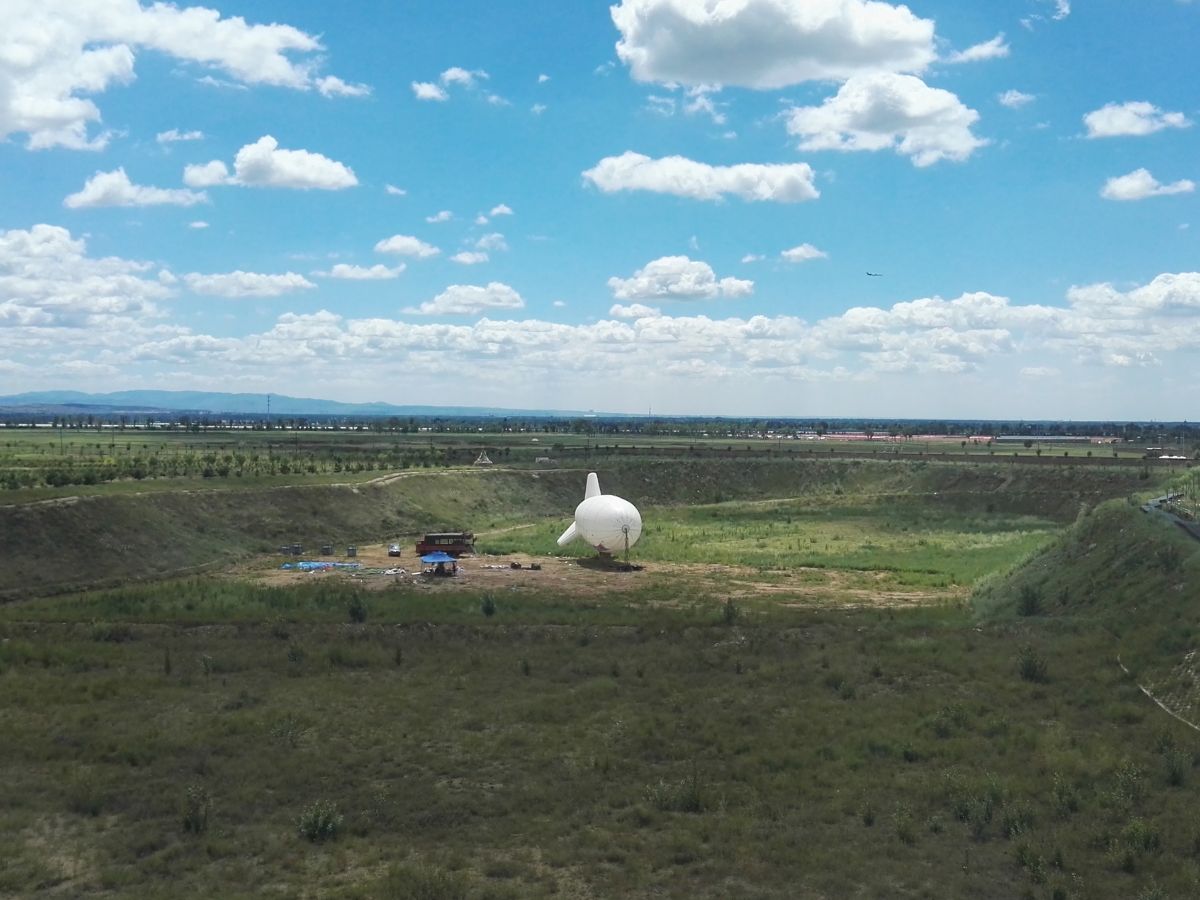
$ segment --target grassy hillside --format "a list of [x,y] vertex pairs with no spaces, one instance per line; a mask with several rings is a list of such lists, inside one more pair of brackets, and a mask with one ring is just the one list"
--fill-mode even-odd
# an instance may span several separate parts
[[0,817],[0,896],[455,898],[622,897],[773,898],[1033,898],[1037,900],[1155,900],[1198,896],[1200,832],[1194,801],[1200,745],[1194,732],[1156,710],[1110,659],[1105,629],[1022,617],[978,627],[959,609],[824,611],[749,600],[731,615],[720,597],[677,585],[681,606],[635,592],[613,597],[497,596],[490,616],[479,596],[442,597],[406,588],[366,596],[365,622],[350,620],[357,590],[314,583],[274,590],[210,578],[80,597],[14,602],[0,610],[0,683],[3,687],[0,769],[9,788]]
[[[1137,686],[1169,679],[1183,692],[1195,628],[1200,547],[1123,500],[1091,505],[1144,487],[1131,473],[845,462],[675,465],[632,461],[600,471],[603,487],[636,500],[662,537],[678,528],[681,546],[747,529],[738,551],[774,552],[788,523],[801,535],[913,546],[939,532],[986,537],[1028,520],[1042,528],[1033,560],[978,591],[976,612],[949,605],[909,609],[839,609],[765,593],[732,603],[722,581],[639,579],[623,593],[437,591],[404,582],[373,592],[326,580],[275,588],[226,578],[191,578],[57,598],[14,599],[0,608],[0,772],[9,788],[0,816],[0,896],[314,896],[339,898],[743,897],[1159,900],[1200,896],[1200,827],[1193,788],[1200,777],[1200,735],[1154,706]],[[131,505],[40,507],[24,522],[48,529],[76,507],[92,547],[111,535],[100,514],[117,515],[140,544],[197,534],[213,559],[323,523],[371,531],[439,524],[561,521],[581,494],[582,472],[518,473],[495,470],[422,475],[373,486],[127,498]],[[949,567],[962,546],[935,548]],[[113,572],[130,561],[113,549]]]
[[1136,680],[1176,712],[1185,712],[1191,721],[1200,722],[1200,680],[1195,676],[1190,656],[1200,645],[1200,542],[1189,537],[1166,517],[1146,512],[1127,502],[1113,501],[1084,516],[1023,567],[980,588],[974,599],[975,607],[985,619],[1048,619],[1047,627],[1101,626],[1108,634],[1112,665],[1118,656]]
[[[329,541],[340,547],[444,528],[486,529],[545,520],[547,533],[568,521],[583,492],[584,471],[563,469],[535,472],[499,469],[417,470],[363,484],[112,494],[0,507],[0,529],[5,534],[6,564],[0,571],[0,599],[177,574],[271,550],[297,540],[310,549]],[[870,498],[871,504],[893,504],[899,509],[921,497],[922,507],[912,509],[915,521],[935,508],[983,517],[993,514],[1028,515],[1056,522],[1069,522],[1082,507],[1147,486],[1133,469],[1016,468],[1011,466],[859,461],[663,461],[632,459],[606,460],[598,466],[603,490],[633,499],[653,524],[653,507],[821,495]]]

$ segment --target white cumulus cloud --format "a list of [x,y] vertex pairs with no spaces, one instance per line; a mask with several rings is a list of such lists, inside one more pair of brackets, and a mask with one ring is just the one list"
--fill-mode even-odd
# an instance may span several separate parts
[[319,276],[345,280],[367,281],[372,280],[388,280],[396,278],[405,271],[406,267],[403,263],[393,267],[377,264],[369,267],[340,263],[334,265],[329,271],[313,273]]
[[110,135],[90,133],[102,115],[95,99],[113,85],[133,81],[137,52],[152,51],[223,74],[224,79],[204,78],[240,86],[264,84],[300,90],[320,90],[329,81],[317,75],[322,47],[319,39],[287,24],[252,24],[240,17],[223,18],[218,11],[200,6],[179,7],[165,2],[144,6],[139,0],[6,0],[0,30],[0,141],[12,133],[26,133],[31,150],[59,146],[75,149],[101,149]]
[[1110,103],[1099,109],[1086,114],[1083,118],[1088,138],[1097,138],[1121,136],[1144,136],[1169,128],[1186,128],[1192,124],[1182,112],[1166,112],[1146,101],[1133,101],[1121,104]]
[[803,262],[818,259],[823,259],[828,258],[828,254],[809,243],[804,243],[795,247],[782,251],[781,258],[789,262]]
[[510,207],[502,203],[493,207],[490,211],[489,215],[493,217],[500,216],[509,216],[514,214],[514,212]]
[[371,88],[364,84],[349,83],[335,76],[325,76],[315,80],[314,84],[319,93],[323,96],[328,97],[344,96],[349,97],[362,97],[371,94]]
[[1001,33],[989,40],[972,46],[963,51],[955,52],[946,57],[945,62],[952,64],[968,63],[1008,57],[1011,51],[1010,47],[1005,41],[1005,35]]
[[373,249],[377,252],[420,258],[428,258],[440,254],[440,249],[413,236],[401,235],[395,235],[378,242]]
[[971,128],[979,119],[978,113],[967,107],[952,92],[928,86],[916,76],[887,73],[854,77],[845,82],[834,97],[826,99],[821,106],[793,108],[785,114],[788,132],[801,138],[800,147],[807,150],[872,151],[891,149],[910,158],[915,166],[924,167],[943,160],[962,161],[988,142],[972,134]]
[[184,132],[173,128],[166,131],[156,134],[156,141],[161,144],[202,140],[204,136],[203,132],[199,130],[191,130]]
[[[163,315],[157,302],[172,296],[171,285],[151,275],[152,264],[113,257],[99,258],[89,256],[84,238],[74,238],[67,229],[40,223],[27,230],[0,231],[0,358],[12,358],[17,349],[13,342],[21,341],[20,325],[38,328],[64,327],[133,330],[136,323]],[[36,335],[26,337],[26,349],[44,364],[56,338],[47,332],[47,345]]]
[[668,256],[651,261],[629,278],[610,277],[608,284],[616,300],[674,299],[693,300],[746,297],[753,292],[754,282],[730,277],[718,279],[710,265],[702,261],[693,260],[686,256]]
[[508,247],[504,235],[500,233],[493,232],[482,236],[475,242],[475,248],[479,250],[492,251],[507,251]]
[[221,160],[215,160],[202,164],[190,164],[184,167],[183,178],[184,183],[192,187],[197,187],[201,188],[228,184],[232,183],[227,166]]
[[265,135],[254,143],[243,146],[236,154],[234,162],[234,174],[230,176],[224,163],[219,160],[200,165],[189,165],[184,170],[184,182],[192,186],[204,186],[230,184],[252,187],[265,187],[299,189],[340,190],[358,185],[358,180],[350,168],[321,154],[303,150],[280,149],[277,141],[272,135]]
[[402,188],[397,187],[391,184],[385,184],[385,193],[392,196],[404,196],[407,194],[407,190]]
[[442,72],[439,79],[443,85],[457,84],[466,87],[473,87],[480,78],[485,79],[489,77],[487,72],[480,70],[470,71],[458,66],[448,68]]
[[462,251],[450,257],[451,261],[464,265],[472,265],[481,264],[489,261],[489,256],[487,252],[481,251]]
[[190,273],[183,276],[184,281],[192,292],[199,294],[229,298],[252,297],[274,297],[300,290],[316,288],[316,285],[301,275],[291,272],[280,274],[264,274],[237,270],[229,273],[212,274]]
[[656,317],[662,315],[660,309],[642,304],[635,303],[630,305],[614,304],[609,308],[609,317],[621,319],[638,319]]
[[63,206],[73,209],[101,207],[135,207],[157,205],[191,206],[209,201],[206,193],[185,189],[166,189],[133,184],[122,167],[110,172],[97,172],[88,180],[80,191],[65,197]]
[[434,101],[440,102],[448,100],[448,95],[444,89],[434,83],[413,81],[410,85],[416,99],[423,101]]
[[454,218],[453,213],[448,210],[442,210],[432,215],[426,217],[425,221],[428,223],[442,223],[450,221]]
[[1109,200],[1129,201],[1145,199],[1151,197],[1187,193],[1192,193],[1195,189],[1195,182],[1185,179],[1166,184],[1160,183],[1146,168],[1140,168],[1125,175],[1108,179],[1101,191],[1101,196]]
[[1019,109],[1031,103],[1036,99],[1035,95],[1024,93],[1018,90],[1013,89],[1009,89],[996,96],[1000,104],[1011,109]]
[[777,164],[740,164],[729,166],[714,166],[679,156],[672,156],[654,159],[644,155],[628,151],[619,156],[603,158],[595,167],[582,173],[584,178],[606,193],[629,190],[640,190],[705,200],[717,200],[729,194],[751,201],[799,202],[817,199],[820,195],[813,183],[814,173],[807,163]]
[[[436,82],[411,81],[411,88],[417,100],[442,102],[447,101],[450,95],[447,89],[455,86],[467,89],[477,88],[479,81],[488,79],[488,72],[481,70],[469,70],[455,65],[443,71]],[[507,101],[495,94],[488,94],[486,99],[491,103],[498,105],[506,105]]]
[[841,80],[858,74],[882,72],[920,72],[936,59],[933,21],[917,17],[905,6],[870,0],[724,0],[715,3],[692,0],[624,0],[609,10],[621,36],[616,51],[636,80],[693,85],[731,85],[772,90],[812,80]]
[[473,315],[494,310],[507,310],[523,308],[525,304],[519,293],[509,286],[499,282],[490,282],[486,286],[468,285],[450,285],[432,300],[421,304],[419,308],[406,308],[405,313],[420,315]]

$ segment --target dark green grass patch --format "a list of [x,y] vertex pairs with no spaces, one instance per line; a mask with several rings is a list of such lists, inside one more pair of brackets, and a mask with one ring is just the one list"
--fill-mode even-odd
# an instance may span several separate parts
[[[688,609],[662,608],[652,624],[626,624],[614,613],[534,600],[484,616],[477,596],[454,601],[418,620],[347,622],[340,601],[321,609],[311,587],[282,592],[314,619],[289,623],[285,639],[270,620],[200,625],[128,621],[126,641],[96,640],[97,624],[113,623],[101,596],[95,624],[7,623],[0,637],[6,656],[0,765],[13,789],[5,812],[6,890],[19,895],[54,886],[74,896],[299,893],[345,896],[545,897],[584,893],[600,896],[1013,896],[1130,897],[1152,885],[1185,897],[1200,886],[1192,855],[1195,820],[1185,780],[1199,747],[1194,733],[1154,710],[1109,660],[1109,633],[1043,620],[978,628],[962,611],[749,612],[728,624],[715,600],[702,617]],[[1015,658],[1026,643],[1053,662],[1048,682],[1022,679]],[[537,624],[537,601],[555,609],[556,624]],[[49,821],[57,849],[46,853]]]

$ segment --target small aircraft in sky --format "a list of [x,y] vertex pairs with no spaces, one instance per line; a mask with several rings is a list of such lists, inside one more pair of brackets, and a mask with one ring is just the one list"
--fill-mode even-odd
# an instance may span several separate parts
[[870,277],[883,277],[881,273],[876,273],[868,271],[867,270],[866,275]]

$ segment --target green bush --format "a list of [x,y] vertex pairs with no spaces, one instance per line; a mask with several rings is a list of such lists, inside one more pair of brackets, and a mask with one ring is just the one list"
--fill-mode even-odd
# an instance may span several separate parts
[[1022,679],[1028,681],[1036,683],[1045,683],[1049,681],[1048,668],[1045,659],[1041,657],[1031,645],[1024,645],[1019,652],[1018,661],[1018,671]]
[[1180,750],[1170,749],[1164,753],[1164,761],[1166,770],[1167,782],[1172,786],[1183,786],[1186,782],[1192,768],[1192,758],[1190,754]]
[[492,595],[488,594],[483,597],[481,604],[481,611],[485,617],[489,618],[495,615],[497,609],[495,601]]
[[692,774],[686,778],[671,782],[660,780],[646,789],[644,798],[660,811],[699,813],[705,811],[706,803],[697,770],[693,769]]
[[348,602],[347,609],[350,621],[357,623],[362,623],[367,620],[368,612],[367,605],[361,595],[356,595]]
[[741,614],[740,608],[732,598],[727,598],[722,607],[722,620],[725,625],[731,626],[737,623]]
[[181,810],[182,826],[184,831],[195,834],[200,834],[207,831],[211,809],[211,797],[204,785],[192,784],[185,789]]
[[300,834],[312,842],[317,842],[335,838],[342,827],[343,817],[338,811],[336,806],[333,802],[325,800],[318,800],[309,805],[301,814],[298,821],[298,829]]
[[1042,599],[1040,591],[1031,585],[1024,585],[1021,589],[1019,594],[1018,607],[1019,614],[1023,616],[1033,616],[1042,613]]

